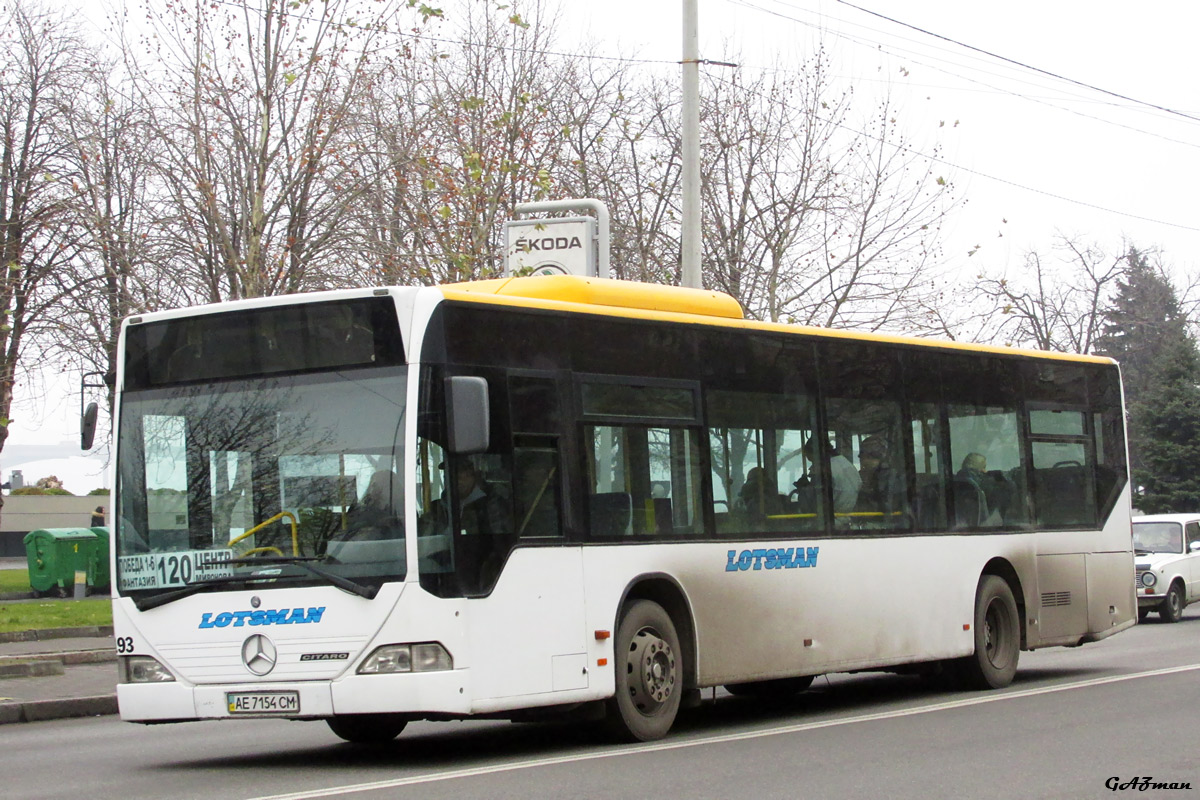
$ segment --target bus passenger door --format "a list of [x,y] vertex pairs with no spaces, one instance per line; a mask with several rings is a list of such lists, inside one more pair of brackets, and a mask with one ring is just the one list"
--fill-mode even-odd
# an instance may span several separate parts
[[517,433],[514,437],[513,457],[512,504],[515,545],[507,556],[489,596],[470,601],[474,662],[482,666],[474,680],[478,699],[535,695],[588,688],[581,547],[564,543],[562,518],[563,480],[557,437],[541,433]]

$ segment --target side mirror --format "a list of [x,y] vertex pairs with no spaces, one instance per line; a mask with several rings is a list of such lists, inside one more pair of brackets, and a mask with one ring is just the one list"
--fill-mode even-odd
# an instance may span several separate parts
[[81,449],[85,451],[92,449],[97,424],[98,412],[98,404],[94,402],[90,402],[81,416]]
[[490,440],[489,393],[486,379],[474,376],[456,376],[445,379],[448,417],[448,449],[451,453],[464,455],[483,452],[489,448]]
[[1196,540],[1191,542],[1189,546],[1189,551],[1193,553],[1200,552],[1200,540]]
[[79,419],[79,450],[91,450],[91,443],[96,437],[96,417],[100,412],[100,407],[94,403],[88,403],[88,407],[83,414],[83,419]]

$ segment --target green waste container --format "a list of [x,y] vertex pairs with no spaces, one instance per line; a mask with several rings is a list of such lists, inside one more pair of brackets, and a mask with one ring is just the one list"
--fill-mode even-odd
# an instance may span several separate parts
[[77,572],[87,573],[89,562],[96,560],[96,552],[102,540],[107,550],[107,539],[103,540],[89,528],[36,529],[24,537],[27,555],[30,585],[34,595],[39,596],[51,593],[64,597],[71,595],[75,586]]
[[86,574],[87,588],[89,592],[107,592],[110,588],[110,570],[109,559],[110,537],[109,529],[103,526],[89,528],[98,537],[92,556],[89,560]]

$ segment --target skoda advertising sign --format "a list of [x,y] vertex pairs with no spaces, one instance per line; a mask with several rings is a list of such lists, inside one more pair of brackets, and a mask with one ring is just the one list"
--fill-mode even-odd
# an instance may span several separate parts
[[506,276],[547,275],[565,275],[596,276],[595,219],[588,217],[512,220],[505,224],[506,248]]

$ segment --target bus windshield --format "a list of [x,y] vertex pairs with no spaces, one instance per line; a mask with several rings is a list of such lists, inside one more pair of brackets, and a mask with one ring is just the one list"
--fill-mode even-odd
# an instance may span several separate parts
[[404,578],[405,560],[401,472],[407,367],[388,367],[236,380],[125,392],[118,435],[117,590],[143,600],[161,593],[191,587],[217,590],[269,582],[273,585],[330,582],[376,588],[385,581]]

